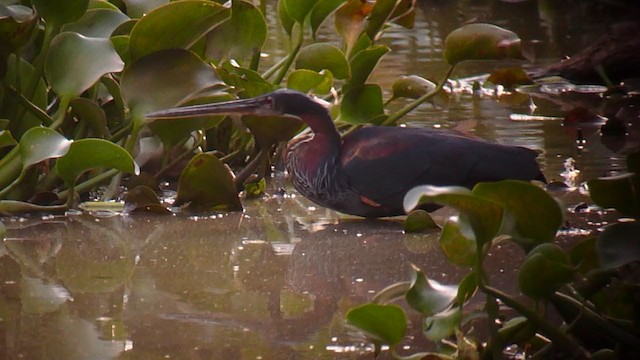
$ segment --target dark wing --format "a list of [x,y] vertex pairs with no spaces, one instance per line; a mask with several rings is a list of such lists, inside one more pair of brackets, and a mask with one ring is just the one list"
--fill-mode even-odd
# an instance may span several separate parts
[[535,179],[544,180],[536,161],[537,153],[525,148],[495,144],[447,132],[427,129],[392,127],[365,127],[354,132],[344,138],[341,156],[341,164],[351,186],[360,194],[381,204],[401,204],[405,193],[412,188],[419,185],[457,185],[471,188],[478,182],[512,179],[529,180]]

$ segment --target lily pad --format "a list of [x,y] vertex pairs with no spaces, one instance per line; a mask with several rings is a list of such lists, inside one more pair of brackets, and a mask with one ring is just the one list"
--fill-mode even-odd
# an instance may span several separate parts
[[78,96],[90,87],[105,74],[120,71],[124,68],[124,64],[115,50],[110,40],[106,38],[89,38],[73,32],[65,32],[56,36],[52,41],[50,51],[45,62],[45,74],[53,89],[61,96],[71,98]]
[[448,63],[453,65],[466,60],[493,60],[509,58],[524,59],[521,49],[521,39],[513,32],[492,24],[480,23],[476,23],[463,26],[450,33],[445,40],[444,49],[444,56]]
[[32,0],[32,4],[40,16],[44,19],[48,26],[61,26],[79,19],[84,14],[88,7],[89,0]]
[[328,70],[338,79],[344,79],[350,76],[350,67],[342,50],[333,45],[326,43],[316,43],[302,48],[296,60],[296,69],[307,69],[319,72],[323,70]]
[[173,2],[154,9],[139,20],[131,31],[129,44],[131,56],[134,60],[157,51],[168,49],[189,49],[201,38],[214,28],[229,18],[230,10],[222,5],[211,1],[204,1],[186,0]]
[[423,272],[414,266],[412,273],[411,287],[406,293],[405,298],[408,304],[414,309],[427,316],[431,316],[448,308],[456,297],[458,290],[456,286],[446,286],[439,283],[426,277]]
[[341,103],[340,112],[340,120],[353,124],[361,124],[371,122],[376,119],[379,124],[383,119],[379,116],[384,115],[384,107],[382,97],[382,90],[378,84],[366,84],[350,88],[344,95]]
[[405,313],[399,306],[395,305],[366,304],[350,309],[346,316],[347,323],[357,328],[362,331],[379,344],[381,343],[393,346],[399,343],[403,340],[406,330],[407,321]]
[[103,139],[91,138],[87,138],[74,141],[71,145],[69,151],[56,162],[56,171],[62,180],[68,185],[73,185],[81,174],[88,170],[100,167],[111,168],[130,173],[139,173],[138,167],[131,156],[125,149],[114,143]]
[[242,208],[233,180],[233,175],[229,168],[216,157],[209,154],[199,154],[194,156],[183,171],[179,179],[176,203],[183,203],[190,202],[192,207],[203,208],[209,210],[240,211]]

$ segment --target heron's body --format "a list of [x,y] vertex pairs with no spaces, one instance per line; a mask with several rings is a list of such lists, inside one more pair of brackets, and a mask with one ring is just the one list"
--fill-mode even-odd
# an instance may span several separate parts
[[[405,194],[414,187],[419,185],[462,186],[470,188],[480,182],[508,179],[545,181],[536,161],[537,153],[526,148],[496,144],[450,132],[426,129],[370,126],[361,128],[341,138],[327,110],[320,104],[304,94],[289,90],[279,90],[254,99],[241,100],[224,103],[173,109],[150,115],[154,117],[169,117],[229,113],[268,115],[285,114],[299,117],[311,127],[312,133],[289,142],[285,156],[286,167],[296,189],[303,195],[318,204],[344,213],[366,217],[384,217],[404,214],[403,201]],[[427,210],[436,209],[435,205]]]

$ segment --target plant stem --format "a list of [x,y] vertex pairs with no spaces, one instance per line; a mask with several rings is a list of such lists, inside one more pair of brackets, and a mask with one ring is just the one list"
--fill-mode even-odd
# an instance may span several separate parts
[[254,159],[249,162],[242,171],[237,174],[234,180],[234,184],[238,192],[242,191],[244,187],[244,183],[259,166],[263,160],[262,158],[267,154],[265,150],[260,150]]
[[62,96],[60,100],[60,102],[58,110],[54,118],[54,122],[49,126],[49,128],[55,130],[59,127],[61,126],[65,119],[66,114],[69,107],[69,104],[71,99],[67,96]]
[[391,125],[395,123],[402,117],[414,109],[421,104],[434,96],[442,89],[453,72],[456,66],[456,64],[450,66],[443,80],[439,83],[435,89],[428,93],[415,100],[397,112],[387,118],[381,125],[386,126]]
[[281,83],[290,67],[297,56],[299,52],[303,42],[304,36],[304,26],[300,25],[297,39],[296,44],[293,49],[290,53],[283,67],[281,68],[279,73],[273,83],[278,86]]
[[[112,177],[119,173],[120,171],[116,169],[111,169],[92,178],[85,181],[85,182],[75,185],[74,190],[79,193],[90,190],[92,188],[108,180]],[[60,200],[66,200],[69,195],[69,189],[62,191],[57,194]]]
[[266,80],[268,79],[276,73],[278,69],[279,69],[284,65],[288,58],[289,57],[284,57],[271,67],[262,74],[262,77]]
[[39,119],[44,125],[49,126],[53,123],[53,119],[43,110],[38,107],[38,106],[34,104],[16,89],[10,86],[6,86],[5,89],[12,93],[12,95],[16,96],[21,105],[24,107]]

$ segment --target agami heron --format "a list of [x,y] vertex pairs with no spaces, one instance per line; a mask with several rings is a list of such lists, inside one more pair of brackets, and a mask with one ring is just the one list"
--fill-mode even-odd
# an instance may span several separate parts
[[[523,147],[507,146],[467,137],[451,132],[418,128],[371,126],[363,127],[341,137],[325,106],[318,101],[302,93],[285,88],[255,98],[170,109],[147,114],[148,118],[168,118],[201,116],[219,114],[239,114],[263,116],[285,115],[298,117],[310,127],[312,133],[294,139],[288,144],[285,153],[286,168],[295,188],[303,195],[319,205],[344,213],[371,218],[404,215],[403,202],[405,194],[414,187],[419,185],[462,186],[470,188],[480,182],[495,181],[509,179],[546,181],[536,161],[537,152]],[[438,206],[432,205],[426,210],[434,210]]]

